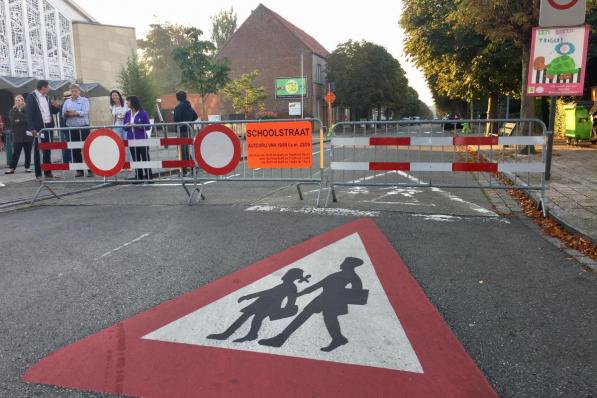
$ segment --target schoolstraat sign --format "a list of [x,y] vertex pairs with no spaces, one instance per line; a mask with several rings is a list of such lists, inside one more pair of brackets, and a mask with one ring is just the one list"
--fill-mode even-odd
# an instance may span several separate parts
[[298,121],[294,122],[266,122],[248,123],[246,129],[247,151],[247,161],[250,169],[270,169],[274,168],[295,169],[308,169],[312,167],[313,160],[312,147],[312,123],[308,121]]
[[542,0],[541,3],[539,25],[542,27],[555,27],[576,26],[581,25],[585,22],[586,6],[586,0]]
[[532,35],[531,59],[529,69],[527,93],[530,96],[582,96],[586,72],[586,64],[590,26],[581,26],[579,27],[555,28],[534,28]]

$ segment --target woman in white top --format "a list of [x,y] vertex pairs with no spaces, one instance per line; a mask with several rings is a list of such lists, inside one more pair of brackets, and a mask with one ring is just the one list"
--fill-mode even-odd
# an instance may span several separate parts
[[[112,90],[110,94],[110,101],[112,118],[112,122],[114,126],[123,126],[125,114],[128,112],[128,108],[122,97],[121,93],[117,90]],[[127,139],[126,133],[122,127],[115,127],[114,130],[120,137],[123,141]],[[126,157],[126,161],[131,161],[130,151],[126,147],[125,153]]]

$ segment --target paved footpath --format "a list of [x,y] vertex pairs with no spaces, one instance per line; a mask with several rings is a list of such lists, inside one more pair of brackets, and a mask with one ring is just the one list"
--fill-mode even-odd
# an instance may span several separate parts
[[[538,234],[532,224],[514,214],[506,218],[496,215],[482,192],[360,191],[358,203],[349,201],[355,193],[341,192],[339,207],[317,211],[296,200],[294,187],[262,186],[244,189],[240,199],[238,187],[213,184],[206,189],[207,202],[189,208],[183,191],[175,187],[115,187],[73,196],[28,209],[1,214],[0,311],[0,395],[9,397],[192,396],[213,397],[298,396],[387,397],[399,391],[414,392],[408,396],[517,397],[591,397],[596,395],[597,353],[597,278]],[[290,304],[273,311],[273,301],[252,296],[276,288]],[[271,317],[263,320],[255,341],[250,334],[254,319],[243,319],[245,313]],[[326,295],[337,278],[345,278],[343,295]],[[267,341],[287,328],[293,331],[285,342]],[[245,324],[222,336],[240,318]],[[306,320],[294,330],[291,319]],[[336,333],[336,317],[346,341]]]
[[[550,215],[570,230],[580,234],[597,243],[597,146],[586,144],[575,146],[569,146],[562,140],[556,140],[554,147],[552,164],[551,179],[546,185],[546,196]],[[515,156],[518,162],[541,161],[541,153],[531,156],[514,155],[510,149],[502,153],[498,152],[490,153],[488,147],[484,147],[483,152],[487,158],[503,156],[506,161],[513,161]],[[529,183],[529,176],[524,173],[518,176],[525,183]],[[535,177],[530,181],[532,185],[540,185],[540,180]],[[538,200],[538,194],[534,193],[533,196]]]

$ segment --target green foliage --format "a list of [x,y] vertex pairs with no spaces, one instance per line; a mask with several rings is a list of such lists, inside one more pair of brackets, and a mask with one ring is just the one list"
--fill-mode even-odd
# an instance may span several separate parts
[[211,38],[218,52],[233,34],[237,28],[237,15],[231,7],[230,10],[223,10],[211,17],[212,25]]
[[208,95],[216,93],[228,83],[228,76],[229,68],[226,61],[215,61],[211,56],[215,50],[215,46],[209,41],[205,40],[201,40],[202,31],[196,28],[186,28],[184,31],[184,37],[187,44],[181,46],[174,49],[173,54],[174,59],[181,70],[181,85],[188,90],[201,96],[202,100],[203,112],[205,115],[205,102]]
[[326,73],[329,81],[335,83],[337,103],[342,106],[351,108],[354,118],[367,117],[374,108],[383,108],[394,111],[395,114],[407,105],[419,99],[415,91],[409,87],[404,71],[397,60],[384,47],[365,41],[356,42],[351,40],[338,46],[328,59]]
[[510,40],[497,45],[485,38],[482,34],[475,31],[471,24],[457,23],[462,11],[458,7],[458,0],[404,0],[405,9],[400,22],[407,34],[405,50],[417,66],[422,69],[431,87],[436,100],[443,96],[448,99],[469,101],[496,94],[515,95],[520,84],[520,52]]
[[139,98],[144,109],[150,112],[152,111],[157,97],[156,91],[151,77],[146,67],[140,63],[137,55],[134,52],[127,60],[126,64],[122,68],[119,74],[119,84],[122,91],[125,96],[135,95]]
[[242,74],[238,80],[229,81],[222,91],[231,99],[234,110],[238,113],[244,113],[246,120],[254,110],[263,111],[264,107],[264,102],[267,97],[265,87],[254,87],[254,81],[260,73],[257,69],[248,74]]
[[181,72],[172,55],[174,49],[189,44],[184,34],[185,26],[167,23],[164,24],[154,24],[150,25],[150,30],[144,39],[138,40],[138,46],[142,53],[142,59],[143,63],[148,69],[155,83],[158,94],[165,94],[175,92],[181,79]]

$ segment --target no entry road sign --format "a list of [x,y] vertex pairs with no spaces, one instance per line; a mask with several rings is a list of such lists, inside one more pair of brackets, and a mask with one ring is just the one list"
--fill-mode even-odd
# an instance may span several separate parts
[[408,271],[405,265],[373,221],[362,219],[305,242],[127,320],[49,355],[26,372],[24,379],[31,382],[131,396],[176,398],[193,397],[343,397],[498,397]]
[[586,7],[586,0],[542,0],[540,8],[540,18],[539,25],[542,27],[562,27],[582,25],[585,21]]
[[125,162],[125,148],[124,144],[120,138],[114,131],[107,129],[101,129],[93,132],[89,136],[85,141],[83,148],[83,158],[88,167],[97,175],[103,177],[112,177],[119,173],[123,167]]
[[238,165],[241,159],[241,145],[240,141],[234,132],[229,128],[223,125],[215,124],[206,127],[200,131],[195,139],[194,146],[195,156],[200,167],[210,174],[218,176],[225,175],[233,171]]

